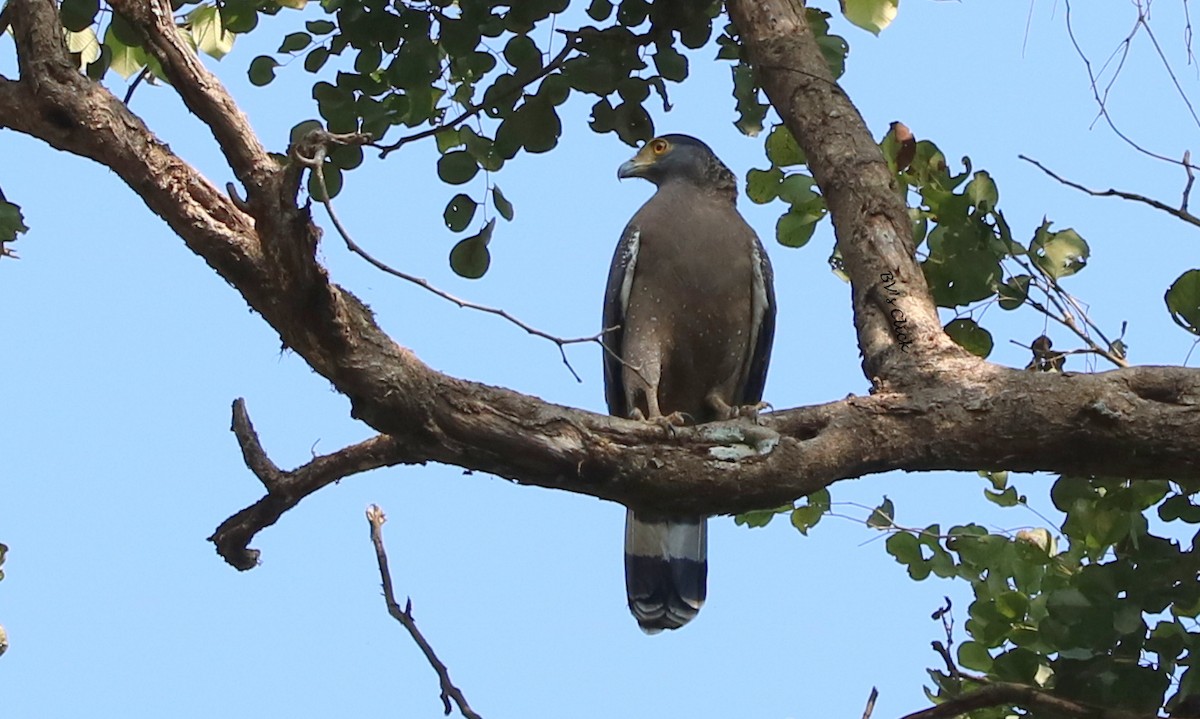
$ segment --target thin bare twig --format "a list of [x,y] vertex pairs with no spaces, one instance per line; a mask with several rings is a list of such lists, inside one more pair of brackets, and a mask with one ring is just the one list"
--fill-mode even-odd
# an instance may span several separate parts
[[1195,124],[1200,125],[1200,120],[1190,99],[1187,95],[1175,74],[1153,31],[1147,22],[1145,13],[1139,11],[1138,22],[1145,30],[1174,86],[1187,108]]
[[1132,39],[1141,25],[1142,18],[1141,11],[1132,31],[1121,43],[1124,50],[1113,79],[1102,93],[1099,87],[1099,80],[1086,54],[1080,45],[1075,35],[1071,17],[1072,10],[1070,0],[1065,0],[1065,18],[1068,35],[1076,52],[1084,64],[1095,100],[1099,109],[1099,114],[1114,133],[1127,144],[1136,150],[1150,157],[1174,164],[1179,164],[1179,160],[1152,151],[1144,147],[1120,130],[1107,110],[1107,95],[1122,67]]
[[1183,156],[1183,163],[1187,179],[1182,194],[1180,209],[1186,212],[1188,207],[1191,192],[1194,184],[1195,178],[1194,172],[1190,162],[1190,150],[1186,150]]
[[148,66],[143,68],[129,86],[123,98],[123,103],[127,105],[129,104],[135,91],[140,84],[147,78],[150,73],[150,69]]
[[388,611],[409,633],[423,653],[426,659],[438,675],[444,712],[448,716],[452,711],[452,701],[466,719],[483,719],[478,713],[471,709],[461,690],[452,683],[446,666],[436,655],[432,647],[418,629],[413,618],[411,597],[407,599],[403,610],[395,599],[388,561],[382,538],[382,526],[387,519],[379,505],[371,504],[365,512],[370,526],[371,539],[375,550],[382,582],[382,587]]
[[878,695],[878,691],[876,687],[872,687],[861,719],[870,719],[873,712]]
[[[1038,284],[1046,293],[1047,299],[1058,309],[1060,314],[1056,314],[1043,305],[1027,295],[1024,302],[1042,313],[1048,318],[1053,319],[1069,329],[1088,345],[1092,352],[1105,358],[1118,367],[1128,367],[1129,363],[1125,358],[1112,350],[1111,346],[1103,347],[1095,342],[1084,329],[1092,329],[1103,336],[1095,325],[1057,282],[1046,281],[1045,286]],[[1019,265],[1036,281],[1046,274],[1015,255],[1012,259]],[[1060,295],[1079,311],[1081,318],[1085,324],[1085,328],[1081,328],[1073,315],[1051,291]]]
[[1032,164],[1052,178],[1067,186],[1092,196],[1103,197],[1107,196],[1116,197],[1145,204],[1169,214],[1185,222],[1200,227],[1200,218],[1187,211],[1186,206],[1186,197],[1191,188],[1191,166],[1188,161],[1191,153],[1185,155],[1184,166],[1188,168],[1189,180],[1185,189],[1185,201],[1180,208],[1174,208],[1160,201],[1138,194],[1112,189],[1100,191],[1092,189],[1067,179],[1057,174],[1039,162],[1022,154],[1017,157]]
[[[462,308],[471,309],[501,317],[530,334],[551,341],[557,345],[562,360],[577,382],[583,381],[569,361],[565,351],[567,345],[587,343],[598,343],[605,352],[612,353],[602,339],[606,333],[617,328],[606,328],[593,335],[573,338],[563,338],[538,329],[514,316],[506,310],[481,304],[458,297],[432,285],[428,280],[399,270],[377,259],[356,243],[338,216],[330,200],[321,166],[324,160],[324,145],[318,144],[312,157],[306,156],[297,148],[291,154],[312,171],[322,195],[318,200],[324,207],[338,233],[351,251],[366,260],[369,264],[386,273],[414,284]],[[340,137],[325,132],[324,141],[340,141]]]

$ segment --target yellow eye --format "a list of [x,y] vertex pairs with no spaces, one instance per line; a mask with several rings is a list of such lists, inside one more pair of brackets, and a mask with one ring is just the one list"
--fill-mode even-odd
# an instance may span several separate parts
[[665,139],[658,138],[651,141],[650,148],[654,155],[662,155],[669,149],[670,145]]

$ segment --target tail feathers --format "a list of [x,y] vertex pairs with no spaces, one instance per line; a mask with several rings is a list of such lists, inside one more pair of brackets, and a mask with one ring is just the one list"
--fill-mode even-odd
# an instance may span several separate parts
[[665,629],[677,629],[695,617],[705,600],[707,571],[706,518],[641,518],[628,511],[626,522],[625,557],[627,597],[630,609],[644,632],[653,634]]

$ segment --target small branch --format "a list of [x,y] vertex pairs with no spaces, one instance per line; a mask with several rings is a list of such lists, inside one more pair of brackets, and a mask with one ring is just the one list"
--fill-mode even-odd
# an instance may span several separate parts
[[1191,192],[1194,184],[1195,178],[1194,171],[1190,162],[1190,150],[1184,152],[1183,161],[1187,179],[1182,194],[1180,209],[1186,212],[1188,207]]
[[872,687],[861,719],[870,719],[873,712],[878,695],[878,691],[876,687]]
[[906,715],[903,719],[950,719],[978,709],[1008,705],[1013,705],[1029,710],[1035,710],[1082,719],[1153,719],[1153,715],[1139,715],[1113,709],[1108,709],[1054,696],[1031,686],[1008,683],[991,683],[983,687],[930,708]]
[[395,600],[387,556],[382,537],[382,526],[387,519],[380,506],[372,504],[368,507],[366,514],[370,527],[371,538],[375,549],[388,613],[406,629],[422,651],[426,659],[438,675],[444,712],[447,716],[452,712],[451,700],[457,706],[461,714],[467,719],[483,719],[469,705],[461,690],[452,683],[446,666],[436,655],[432,647],[418,629],[413,618],[411,598],[406,600],[406,604],[403,610]]
[[255,135],[247,117],[223,85],[204,65],[195,51],[177,30],[170,1],[164,0],[114,0],[110,4],[113,10],[135,26],[145,38],[144,50],[162,65],[164,73],[191,113],[209,127],[235,175],[252,197],[277,171],[277,166]]
[[[583,380],[571,364],[564,349],[568,344],[596,343],[606,351],[611,353],[602,341],[604,334],[616,328],[606,328],[593,335],[573,338],[562,338],[539,329],[521,320],[503,309],[484,305],[458,297],[434,286],[427,280],[397,269],[377,259],[357,244],[339,218],[330,199],[321,167],[324,160],[326,143],[344,143],[347,136],[334,135],[321,131],[314,131],[303,145],[292,148],[292,157],[299,163],[309,168],[316,180],[323,197],[317,199],[324,207],[332,223],[350,251],[356,254],[381,271],[416,285],[460,307],[499,316],[530,334],[551,341],[557,345],[562,361],[578,383]],[[314,150],[311,156],[305,154],[310,148]]]
[[1032,277],[1036,279],[1040,276],[1046,278],[1046,285],[1037,285],[1046,292],[1047,298],[1062,314],[1055,314],[1047,307],[1027,295],[1024,302],[1049,318],[1053,319],[1069,329],[1088,345],[1090,351],[1107,359],[1120,369],[1130,366],[1125,357],[1113,351],[1110,344],[1104,347],[1096,343],[1079,324],[1073,315],[1055,295],[1061,295],[1065,301],[1078,311],[1087,328],[1093,329],[1108,343],[1103,334],[1080,308],[1076,300],[1042,270],[1019,258],[1014,256],[1014,261],[1018,264]]
[[122,102],[127,105],[129,104],[136,89],[150,74],[150,70],[148,66],[143,68],[129,86],[123,98]]
[[[380,157],[385,158],[392,152],[409,143],[432,136],[438,133],[455,127],[485,110],[487,106],[481,103],[471,103],[461,114],[446,122],[402,138],[389,145],[370,145],[380,150]],[[531,84],[545,77],[562,66],[572,51],[578,47],[580,35],[574,32],[560,31],[568,38],[564,46],[540,71],[526,79],[522,84],[509,90],[502,98],[506,98],[513,93],[522,91]]]
[[1184,194],[1184,201],[1179,208],[1172,207],[1160,201],[1138,194],[1112,189],[1102,191],[1091,189],[1082,185],[1066,179],[1053,172],[1037,161],[1024,155],[1019,155],[1019,159],[1029,162],[1057,181],[1072,188],[1093,196],[1101,197],[1108,196],[1116,197],[1145,204],[1169,214],[1185,222],[1200,227],[1200,218],[1190,213],[1186,208],[1186,197],[1192,186],[1190,165],[1185,163],[1185,167],[1189,168],[1188,174],[1189,178]]
[[[1179,161],[1143,147],[1117,127],[1108,110],[1106,102],[1108,94],[1123,67],[1134,37],[1142,26],[1143,15],[1140,9],[1138,18],[1131,31],[1120,44],[1121,50],[1118,66],[1102,94],[1099,88],[1099,78],[1086,54],[1075,35],[1071,15],[1072,9],[1070,0],[1065,0],[1065,19],[1067,32],[1074,49],[1084,64],[1089,80],[1094,99],[1098,107],[1099,114],[1110,128],[1119,138],[1131,147],[1147,156],[1176,165]],[[1099,74],[1103,74],[1105,67],[1101,67]]]
[[267,455],[249,418],[244,399],[238,398],[233,402],[231,428],[237,439],[247,466],[263,484],[268,492],[259,501],[226,519],[208,539],[214,543],[217,551],[229,564],[242,571],[256,567],[260,551],[247,547],[257,532],[273,524],[288,510],[312,493],[347,476],[379,468],[409,462],[407,454],[395,438],[381,435],[330,454],[316,457],[309,462],[291,471],[281,470]]

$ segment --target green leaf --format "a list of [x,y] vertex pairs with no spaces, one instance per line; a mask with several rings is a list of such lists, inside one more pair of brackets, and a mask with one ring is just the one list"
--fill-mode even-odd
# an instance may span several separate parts
[[306,71],[312,73],[318,72],[325,64],[330,56],[329,50],[323,46],[317,46],[308,52],[304,59],[303,66]]
[[785,506],[772,509],[760,510],[753,510],[739,514],[734,516],[735,522],[738,526],[746,526],[750,528],[759,528],[767,526],[776,515],[782,512],[789,512],[793,509],[792,505],[783,505]]
[[331,33],[336,30],[336,26],[333,22],[325,20],[312,20],[306,22],[306,30],[313,35],[323,35]]
[[1200,523],[1200,507],[1193,503],[1188,496],[1180,495],[1175,495],[1164,501],[1158,508],[1158,516],[1165,521],[1179,520],[1191,524]]
[[749,65],[740,62],[732,69],[733,81],[733,94],[736,100],[736,109],[738,117],[734,124],[743,134],[754,137],[762,130],[762,123],[770,107],[759,100],[759,89],[754,78],[753,72]]
[[214,58],[219,60],[231,51],[233,47],[235,36],[225,28],[221,20],[220,12],[217,7],[213,6],[202,5],[188,14],[187,18],[189,31],[196,48],[200,51]]
[[746,195],[753,202],[757,204],[764,204],[778,197],[778,188],[783,179],[783,173],[777,166],[767,170],[752,169],[748,171],[746,179]]
[[894,504],[890,499],[885,496],[881,504],[873,510],[871,515],[867,521],[867,526],[872,528],[883,529],[887,529],[894,526],[894,517],[895,511]]
[[592,0],[586,11],[588,16],[597,22],[601,22],[607,19],[611,14],[613,10],[613,4],[611,0]]
[[1005,489],[1008,485],[1009,473],[1006,471],[991,472],[990,471],[977,471],[978,476],[988,479],[994,489],[998,491]]
[[81,70],[102,57],[102,48],[93,28],[89,27],[79,32],[66,31],[67,48],[70,53],[79,55]]
[[1021,503],[1021,498],[1014,487],[1009,487],[999,492],[984,489],[985,497],[991,502],[1002,507],[1008,507],[1015,506]]
[[992,666],[993,660],[986,647],[974,641],[966,641],[958,646],[958,662],[960,666],[977,672],[988,672]]
[[1083,238],[1071,228],[1056,232],[1050,231],[1051,222],[1044,221],[1037,231],[1029,247],[1029,254],[1035,265],[1052,278],[1056,279],[1074,274],[1085,266],[1091,251]]
[[776,237],[779,243],[785,246],[795,248],[803,247],[811,239],[817,223],[823,217],[822,213],[793,209],[779,217],[776,227]]
[[1027,649],[1021,648],[1014,648],[995,658],[993,665],[992,673],[1000,680],[1025,684],[1031,684],[1041,664],[1037,654]]
[[958,344],[973,354],[985,359],[993,349],[993,340],[991,334],[985,329],[979,326],[974,320],[967,318],[961,318],[952,321],[945,326],[945,332]]
[[499,186],[493,185],[492,189],[493,201],[495,207],[498,213],[507,221],[512,221],[514,217],[514,209],[512,204],[503,194]]
[[806,160],[803,152],[787,127],[781,124],[774,127],[769,134],[765,142],[765,148],[766,154],[775,167],[784,167],[805,164]]
[[984,171],[978,171],[964,189],[964,193],[979,210],[985,212],[990,212],[994,211],[998,202],[998,188],[988,173]]
[[378,70],[382,61],[382,51],[378,45],[371,45],[361,50],[355,58],[354,63],[354,68],[356,72],[362,75],[368,75]]
[[[778,189],[778,196],[792,206],[793,210],[798,212],[802,210],[813,210],[820,217],[824,217],[823,200],[814,189],[816,185],[814,178],[802,173],[793,173],[786,176]],[[820,208],[808,206],[815,200],[819,202]]]
[[901,564],[910,565],[923,561],[919,542],[913,533],[906,531],[901,531],[891,535],[885,542],[887,552],[895,558]]
[[[328,199],[332,199],[337,196],[342,188],[343,178],[341,169],[332,163],[327,161],[323,164],[321,169],[325,184],[325,188],[328,192]],[[322,190],[315,171],[309,171],[308,190],[311,197],[319,202],[326,199]]]
[[289,144],[294,145],[300,143],[311,131],[324,129],[319,120],[310,119],[301,122],[295,125],[289,132]]
[[[25,225],[20,206],[0,199],[0,243],[16,241],[18,234],[25,234],[29,228]],[[4,554],[0,551],[0,563]]]
[[802,534],[807,535],[808,531],[816,525],[830,509],[830,496],[828,490],[823,489],[813,493],[805,498],[805,504],[794,508],[790,514],[791,525]]
[[847,19],[854,24],[877,35],[893,21],[898,11],[898,0],[841,0],[842,12]]
[[453,129],[447,129],[436,133],[434,137],[437,149],[439,153],[444,154],[457,147],[464,145],[460,132]]
[[99,0],[63,0],[60,7],[60,17],[63,25],[68,31],[79,32],[92,26],[99,11]]
[[104,45],[110,49],[111,53],[110,68],[127,80],[131,77],[142,70],[146,65],[146,55],[142,48],[125,43],[118,35],[117,27],[118,23],[114,21],[109,26],[105,34]]
[[454,232],[461,232],[468,227],[475,214],[478,203],[466,194],[460,193],[451,198],[444,211],[443,216],[447,228]]
[[363,154],[362,147],[358,145],[342,145],[333,147],[329,150],[328,155],[329,160],[335,165],[343,170],[350,170],[360,166],[363,160]]
[[245,34],[251,32],[257,27],[259,18],[257,0],[224,0],[219,4],[221,24],[226,31],[237,34]]
[[844,38],[836,35],[829,34],[827,21],[820,23],[822,29],[818,32],[818,26],[813,21],[814,17],[820,16],[831,17],[828,13],[810,7],[805,9],[810,26],[814,33],[818,47],[834,79],[838,79],[845,73],[845,61],[850,48]]
[[1200,269],[1191,269],[1180,275],[1167,291],[1164,296],[1164,300],[1173,320],[1178,325],[1193,334],[1200,335]]
[[485,274],[490,264],[490,254],[487,247],[494,230],[495,222],[493,217],[480,232],[457,243],[450,253],[449,259],[451,267],[456,274],[469,279],[478,279]]
[[275,69],[279,64],[273,57],[262,55],[253,59],[250,64],[248,72],[250,81],[253,85],[260,86],[264,86],[270,83],[275,77]]
[[294,32],[285,36],[277,52],[284,53],[290,53],[305,49],[312,43],[312,36],[305,32]]
[[1009,279],[998,287],[998,303],[1001,308],[1007,310],[1012,310],[1021,306],[1028,297],[1028,289],[1032,279],[1031,275],[1023,274]]
[[504,49],[503,54],[507,62],[516,70],[518,75],[529,76],[542,68],[542,53],[533,40],[526,35],[516,35],[508,41]]
[[438,175],[444,182],[454,185],[463,184],[474,178],[480,168],[470,153],[464,150],[455,150],[444,155],[438,160],[437,167]]
[[682,82],[688,76],[688,61],[686,57],[672,46],[659,47],[653,58],[658,74],[667,80]]

